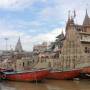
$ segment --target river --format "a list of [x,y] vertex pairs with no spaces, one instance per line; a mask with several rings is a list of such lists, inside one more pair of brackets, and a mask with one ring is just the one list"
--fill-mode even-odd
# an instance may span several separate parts
[[6,81],[0,82],[0,90],[90,90],[90,80],[82,80],[78,81],[72,80],[45,80],[45,81],[38,83],[24,82],[18,82]]

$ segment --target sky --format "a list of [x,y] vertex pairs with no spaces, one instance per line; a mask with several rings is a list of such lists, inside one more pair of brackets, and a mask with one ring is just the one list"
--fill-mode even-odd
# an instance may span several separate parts
[[22,45],[24,50],[29,51],[30,51],[33,49],[33,45],[36,45],[41,43],[44,41],[50,42],[54,41],[56,36],[60,34],[61,32],[65,30],[65,28],[68,16],[68,11],[71,11],[71,13],[69,14],[73,15],[73,12],[75,9],[76,13],[75,23],[82,24],[85,16],[85,10],[87,9],[89,15],[90,13],[90,4],[89,0],[0,0],[0,50],[5,50],[6,48],[6,42],[5,38],[8,38],[7,43],[7,48],[9,49],[13,48],[13,50],[15,46],[19,37],[21,38]]

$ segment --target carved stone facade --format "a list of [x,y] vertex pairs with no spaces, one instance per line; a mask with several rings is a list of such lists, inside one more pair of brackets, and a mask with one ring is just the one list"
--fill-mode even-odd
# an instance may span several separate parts
[[63,70],[67,70],[79,68],[83,67],[84,64],[82,63],[86,63],[85,60],[87,60],[87,57],[84,51],[84,49],[80,41],[80,36],[78,32],[76,30],[73,18],[69,19],[68,20],[68,25],[67,23],[68,26],[66,28],[66,35],[63,45],[60,56],[61,64],[61,69]]

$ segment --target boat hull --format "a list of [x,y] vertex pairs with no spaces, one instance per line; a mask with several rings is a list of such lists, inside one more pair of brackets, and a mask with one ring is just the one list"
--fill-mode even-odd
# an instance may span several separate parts
[[85,79],[90,79],[90,67],[84,67],[81,71],[80,78]]
[[83,73],[87,73],[90,74],[90,67],[84,67],[81,72]]
[[67,79],[72,79],[78,76],[79,76],[80,72],[80,70],[74,70],[70,71],[50,71],[50,72],[47,78],[52,79],[62,80]]
[[6,78],[7,80],[20,81],[39,81],[43,79],[49,74],[49,70],[38,70],[34,71],[26,72],[18,73],[10,74],[6,74]]

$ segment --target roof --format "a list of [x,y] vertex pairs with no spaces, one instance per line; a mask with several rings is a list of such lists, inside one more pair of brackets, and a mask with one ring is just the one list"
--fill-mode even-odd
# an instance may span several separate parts
[[64,39],[65,37],[63,33],[59,35],[55,38],[59,38],[60,41]]
[[86,13],[83,23],[83,25],[86,26],[90,25],[90,19],[88,15],[87,11],[86,9]]

